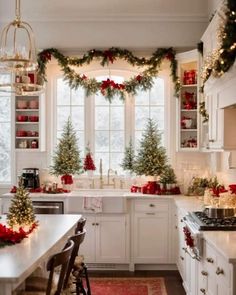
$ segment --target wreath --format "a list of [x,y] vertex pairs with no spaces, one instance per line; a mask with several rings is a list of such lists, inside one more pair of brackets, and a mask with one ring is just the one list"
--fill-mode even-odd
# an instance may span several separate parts
[[[52,55],[57,60],[64,74],[64,80],[68,82],[69,86],[73,89],[80,87],[85,89],[86,96],[100,92],[103,96],[111,102],[113,97],[117,94],[123,101],[125,98],[125,93],[136,94],[138,90],[147,90],[152,88],[154,76],[156,77],[160,69],[161,64],[165,58],[170,61],[171,76],[175,87],[175,95],[178,96],[180,85],[177,73],[177,62],[175,56],[176,54],[173,48],[159,48],[152,54],[150,58],[140,57],[135,56],[133,53],[126,49],[112,47],[103,51],[94,49],[87,52],[80,58],[76,57],[69,57],[64,55],[58,50],[54,48],[45,49],[38,54],[38,73],[42,80],[46,82],[46,70],[47,64],[51,59]],[[109,78],[100,82],[94,78],[90,78],[86,75],[77,73],[72,67],[81,67],[89,64],[96,59],[101,60],[100,64],[103,67],[112,63],[117,59],[122,59],[128,62],[130,65],[140,67],[146,67],[146,69],[139,74],[121,83],[117,83]]]

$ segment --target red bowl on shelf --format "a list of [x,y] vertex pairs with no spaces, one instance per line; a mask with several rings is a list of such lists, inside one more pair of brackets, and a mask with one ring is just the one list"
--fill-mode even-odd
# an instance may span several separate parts
[[27,131],[23,130],[17,130],[16,132],[16,136],[19,137],[26,137],[27,135]]
[[34,115],[28,117],[28,118],[30,122],[38,122],[39,121],[39,117],[37,116],[32,116]]
[[28,121],[28,116],[24,115],[17,115],[16,119],[17,119],[18,122],[24,122]]

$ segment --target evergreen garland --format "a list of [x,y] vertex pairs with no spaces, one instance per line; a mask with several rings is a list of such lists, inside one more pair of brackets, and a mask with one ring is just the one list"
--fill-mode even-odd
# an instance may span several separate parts
[[[177,62],[175,58],[175,52],[173,48],[160,48],[155,51],[150,58],[138,57],[128,50],[114,47],[112,47],[104,51],[93,49],[84,54],[81,58],[64,56],[60,51],[54,48],[45,49],[38,54],[38,66],[39,64],[38,75],[46,82],[46,67],[52,56],[57,60],[64,74],[64,78],[72,89],[76,89],[80,87],[84,88],[87,96],[101,92],[111,103],[113,96],[118,95],[123,101],[125,98],[125,93],[135,94],[139,90],[145,91],[152,88],[153,82],[153,78],[157,76],[162,62],[165,58],[170,61],[170,65],[172,80],[175,85],[175,94],[178,96],[180,85],[177,73]],[[110,79],[104,80],[100,82],[93,78],[89,78],[83,74],[82,75],[73,70],[71,66],[78,67],[89,64],[96,59],[101,59],[100,65],[103,67],[112,63],[117,59],[122,59],[128,62],[130,65],[138,67],[147,67],[143,72],[122,83],[116,83]]]
[[121,167],[126,171],[133,172],[134,170],[134,165],[135,153],[134,148],[131,137],[129,143],[129,144],[125,149],[125,153]]
[[134,164],[134,172],[138,175],[153,176],[157,176],[161,175],[164,170],[166,166],[167,160],[166,152],[165,148],[161,145],[161,135],[155,123],[152,119],[148,119],[148,121],[140,143],[140,147]]
[[82,161],[80,157],[80,152],[78,147],[77,142],[76,134],[73,128],[72,123],[70,118],[69,117],[63,129],[63,131],[62,136],[56,149],[55,153],[53,157],[53,165],[49,168],[51,168],[51,174],[58,176],[61,175],[82,174]]
[[206,61],[205,65],[203,69],[203,81],[202,92],[204,88],[204,85],[211,75],[214,75],[214,77],[220,77],[229,70],[234,63],[236,58],[236,0],[226,0],[226,6],[225,17],[226,17],[223,28],[219,27],[220,37],[220,48],[218,48],[217,52],[211,54],[213,55],[206,58],[210,61]]
[[14,196],[11,201],[11,203],[8,214],[7,215],[7,223],[12,227],[17,225],[20,226],[32,226],[35,222],[35,216],[32,201],[27,190],[23,187],[22,183],[21,182]]

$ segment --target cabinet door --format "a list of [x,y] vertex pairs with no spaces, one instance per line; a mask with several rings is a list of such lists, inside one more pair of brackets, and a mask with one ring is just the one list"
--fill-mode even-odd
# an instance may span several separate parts
[[224,118],[224,114],[222,109],[219,109],[219,101],[217,93],[213,93],[213,94],[208,96],[208,102],[209,122],[209,148],[212,149],[222,149],[223,147],[223,132]]
[[85,226],[86,232],[85,238],[83,242],[79,251],[79,253],[85,257],[85,262],[88,263],[86,262],[94,263],[95,261],[95,249],[96,245],[95,238],[96,222],[95,217],[94,215],[87,215],[83,216],[87,219]]
[[96,262],[115,263],[126,263],[126,215],[114,215],[112,216],[97,216],[96,219]]
[[144,213],[135,213],[134,220],[134,239],[133,244],[134,252],[134,263],[168,263],[169,255],[169,233],[168,216],[168,212],[148,212]]

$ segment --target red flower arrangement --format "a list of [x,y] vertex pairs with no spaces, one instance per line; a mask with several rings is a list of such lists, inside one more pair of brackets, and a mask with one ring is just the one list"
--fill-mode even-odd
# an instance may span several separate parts
[[11,228],[9,228],[2,224],[0,224],[0,247],[4,247],[6,245],[12,245],[18,243],[19,243],[25,238],[38,226],[38,222],[34,222],[36,223],[33,223],[28,231],[25,231],[21,226],[18,231],[15,231]]
[[89,151],[86,155],[85,159],[84,160],[84,169],[85,171],[90,170],[94,170],[92,171],[96,170],[96,167],[95,167],[93,159],[90,152]]
[[194,240],[191,235],[191,233],[187,227],[185,227],[187,226],[183,227],[183,233],[184,231],[186,245],[190,247],[191,248],[195,247],[194,246]]

